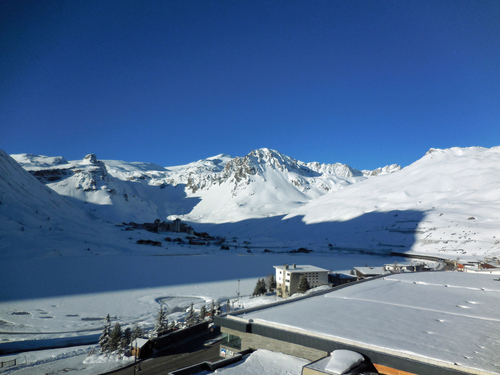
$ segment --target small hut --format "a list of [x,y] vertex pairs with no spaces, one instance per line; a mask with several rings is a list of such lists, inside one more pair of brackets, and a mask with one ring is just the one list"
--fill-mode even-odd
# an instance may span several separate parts
[[148,339],[140,338],[136,338],[138,339],[133,340],[131,344],[132,348],[132,355],[139,359],[142,359],[147,357],[152,354],[153,350],[153,342]]

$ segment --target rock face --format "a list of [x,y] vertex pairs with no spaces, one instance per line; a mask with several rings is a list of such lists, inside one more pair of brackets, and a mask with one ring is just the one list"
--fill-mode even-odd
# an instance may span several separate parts
[[226,156],[226,160],[217,159],[209,159],[190,164],[186,169],[170,174],[169,183],[187,183],[187,187],[193,194],[200,190],[209,190],[215,185],[219,185],[226,182],[232,184],[232,195],[238,195],[238,189],[255,182],[256,176],[266,180],[272,174],[279,178],[287,180],[290,185],[303,192],[313,189],[318,189],[325,193],[331,190],[336,190],[336,185],[343,186],[360,181],[367,177],[396,172],[401,168],[395,165],[378,169],[374,171],[360,171],[347,165],[338,163],[332,164],[321,164],[316,162],[306,163],[293,159],[274,150],[264,148],[251,151],[247,156],[230,158]]
[[381,167],[371,171],[367,170],[362,170],[363,175],[368,176],[375,176],[389,174],[399,171],[401,168],[400,166],[396,164],[392,164],[384,167]]
[[83,163],[93,164],[97,164],[98,163],[97,158],[95,154],[89,154],[85,156],[83,160]]
[[98,161],[95,154],[89,154],[82,160],[81,166],[86,165],[85,169],[76,167],[71,169],[73,172],[78,182],[76,188],[81,189],[86,192],[99,190],[101,186],[102,186],[109,182],[106,170],[106,166],[102,161]]
[[50,169],[37,170],[31,171],[32,175],[33,175],[39,180],[44,183],[49,183],[53,182],[58,181],[72,174],[72,173],[70,169],[54,169],[48,168]]

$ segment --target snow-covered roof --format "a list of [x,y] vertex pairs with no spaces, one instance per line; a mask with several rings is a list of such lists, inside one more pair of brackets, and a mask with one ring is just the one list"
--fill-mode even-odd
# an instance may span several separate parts
[[500,364],[496,359],[500,350],[500,284],[496,275],[454,272],[422,272],[391,275],[357,284],[322,295],[240,315],[245,320],[253,319],[254,324],[267,325],[289,331],[303,333],[372,350],[382,350],[403,357],[423,362],[428,362],[472,373],[499,373]]
[[394,267],[392,266],[402,267],[415,266],[422,265],[425,263],[423,262],[418,262],[412,261],[410,262],[400,262],[388,263],[384,265],[387,267]]
[[299,375],[302,373],[302,368],[308,361],[303,359],[277,352],[264,349],[259,349],[251,354],[241,363],[235,366],[229,366],[217,370],[217,374],[232,375],[249,375],[276,374]]
[[138,347],[136,348],[141,348],[150,340],[142,338],[141,338],[137,338],[131,342],[133,343],[131,344],[133,348]]
[[495,261],[488,261],[483,263],[483,267],[485,265],[487,265],[493,268],[500,268],[500,262],[497,260],[493,260]]
[[382,267],[354,267],[354,269],[365,275],[380,275],[388,272]]
[[[310,265],[295,265],[291,264],[293,265],[288,265],[288,269],[286,269],[288,272],[293,273],[301,273],[320,272],[329,272],[329,270],[314,266]],[[285,270],[285,265],[280,265],[282,266],[272,266],[275,268],[281,270]]]
[[356,277],[350,274],[343,273],[339,272],[333,272],[328,275],[342,279],[356,279]]

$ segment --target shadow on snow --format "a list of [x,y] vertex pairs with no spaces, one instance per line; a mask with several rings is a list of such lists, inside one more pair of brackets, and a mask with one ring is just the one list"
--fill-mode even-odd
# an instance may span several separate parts
[[[425,211],[406,211],[372,212],[343,222],[324,222],[316,224],[305,224],[300,216],[287,219],[280,217],[244,220],[239,223],[207,224],[189,223],[198,231],[226,237],[230,250],[214,250],[201,255],[185,256],[144,256],[138,251],[129,255],[87,256],[73,257],[69,256],[8,262],[0,266],[4,278],[0,301],[14,300],[148,288],[163,287],[262,277],[274,271],[273,266],[285,263],[311,264],[332,270],[349,270],[356,266],[379,266],[394,262],[397,258],[387,258],[391,251],[404,252],[409,250],[414,243],[420,221],[425,217]],[[313,250],[310,254],[293,254],[288,251],[302,247]],[[169,245],[166,255],[177,253],[176,248]],[[189,247],[180,248],[185,253],[189,253]],[[267,247],[271,252],[262,253]],[[234,244],[238,244],[238,250],[234,250]],[[235,243],[232,237],[238,237]]]

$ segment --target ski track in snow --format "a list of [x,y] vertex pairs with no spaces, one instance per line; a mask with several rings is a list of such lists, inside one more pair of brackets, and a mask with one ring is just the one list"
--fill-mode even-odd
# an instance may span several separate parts
[[[458,316],[470,318],[474,319],[490,321],[495,322],[500,322],[500,318],[485,317],[472,315],[463,313],[448,311],[444,311],[441,309],[437,309],[427,308],[410,305],[405,304],[404,302],[398,303],[377,300],[366,298],[354,298],[342,296],[343,297],[333,297],[339,299],[357,301],[362,301],[385,305],[401,307],[411,310],[417,310],[433,312],[445,315],[454,316]],[[459,308],[466,309],[469,307],[460,305],[455,306]]]

